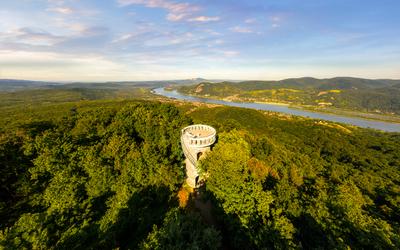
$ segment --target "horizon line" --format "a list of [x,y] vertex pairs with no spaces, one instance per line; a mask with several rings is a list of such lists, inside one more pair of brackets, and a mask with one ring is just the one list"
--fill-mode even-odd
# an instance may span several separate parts
[[323,77],[323,78],[308,76],[302,76],[300,77],[291,77],[279,79],[280,80],[274,79],[231,79],[205,78],[201,77],[191,78],[164,79],[148,80],[116,80],[96,81],[74,80],[62,81],[64,80],[42,80],[38,79],[32,80],[34,79],[8,78],[0,78],[0,81],[8,81],[6,80],[15,81],[24,81],[37,82],[60,83],[68,84],[75,83],[112,83],[135,82],[157,82],[180,81],[199,80],[201,79],[205,81],[234,81],[238,82],[255,81],[275,81],[277,82],[292,79],[300,79],[309,78],[319,80],[323,80],[339,78],[350,78],[368,80],[400,80],[400,78],[366,78],[354,76],[345,76]]

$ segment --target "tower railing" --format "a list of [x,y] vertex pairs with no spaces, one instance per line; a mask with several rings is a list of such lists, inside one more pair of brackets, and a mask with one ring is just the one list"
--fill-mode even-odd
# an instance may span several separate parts
[[[197,125],[192,125],[184,128],[181,132],[181,136],[187,145],[191,147],[206,147],[210,146],[215,143],[216,139],[216,131],[213,127],[206,125],[199,124]],[[208,136],[204,136],[198,137],[192,134],[193,133],[200,130],[209,132]]]

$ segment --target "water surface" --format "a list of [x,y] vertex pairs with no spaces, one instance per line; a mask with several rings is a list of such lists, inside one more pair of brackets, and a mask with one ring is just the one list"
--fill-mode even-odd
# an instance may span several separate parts
[[190,96],[179,93],[175,90],[171,91],[167,91],[163,88],[157,88],[153,89],[154,93],[160,95],[170,98],[174,98],[180,100],[199,102],[215,104],[219,104],[228,106],[237,107],[248,108],[260,110],[271,111],[294,115],[311,118],[336,122],[353,125],[365,128],[371,128],[385,131],[390,132],[400,132],[400,123],[395,123],[369,120],[360,118],[350,117],[333,114],[329,114],[303,110],[294,108],[287,106],[275,104],[247,103],[249,102],[231,102],[220,100],[212,99]]

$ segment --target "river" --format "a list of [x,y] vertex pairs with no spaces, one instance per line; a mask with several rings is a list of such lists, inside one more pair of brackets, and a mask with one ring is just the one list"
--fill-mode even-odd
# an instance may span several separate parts
[[228,106],[246,108],[268,111],[280,112],[282,113],[305,117],[316,119],[336,122],[353,125],[365,128],[370,128],[384,131],[389,132],[400,132],[400,123],[395,123],[387,122],[370,120],[359,118],[343,116],[332,114],[321,113],[317,112],[298,109],[283,105],[271,104],[252,103],[242,102],[231,102],[220,100],[196,97],[186,95],[179,93],[175,90],[171,91],[167,91],[163,88],[157,88],[152,90],[155,94],[163,96],[170,98],[174,98],[180,100],[199,102],[215,104],[219,104]]

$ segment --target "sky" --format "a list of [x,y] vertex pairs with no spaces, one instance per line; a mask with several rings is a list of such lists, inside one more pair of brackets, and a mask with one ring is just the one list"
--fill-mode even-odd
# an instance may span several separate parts
[[251,79],[272,80],[306,76],[321,78],[348,76],[368,78],[387,78],[400,79],[400,0],[203,0],[1,0],[0,9],[0,78],[61,81],[109,81],[164,80],[198,78],[247,80]]

